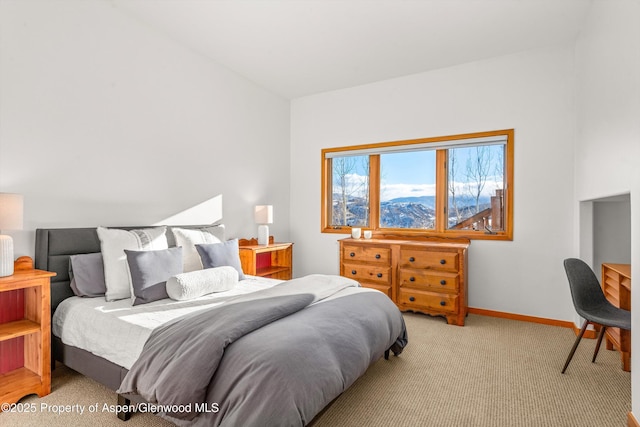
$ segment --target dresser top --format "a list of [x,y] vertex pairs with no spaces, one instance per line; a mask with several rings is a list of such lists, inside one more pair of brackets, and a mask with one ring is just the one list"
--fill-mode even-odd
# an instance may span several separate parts
[[341,239],[340,242],[347,243],[373,245],[412,245],[444,247],[462,249],[469,247],[469,241],[462,239],[452,240],[454,239],[406,239],[399,238],[389,239],[378,239],[374,238],[370,239],[355,239],[348,237],[350,238]]

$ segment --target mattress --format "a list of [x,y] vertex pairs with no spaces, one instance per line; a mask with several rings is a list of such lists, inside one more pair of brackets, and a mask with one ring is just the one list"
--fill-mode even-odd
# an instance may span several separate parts
[[209,294],[189,301],[179,301],[165,299],[146,304],[132,306],[129,298],[108,303],[103,297],[92,298],[70,297],[59,304],[52,319],[52,333],[61,339],[64,344],[73,346],[90,352],[129,370],[139,356],[148,337],[155,328],[180,316],[226,303],[234,297],[274,286],[283,281],[253,276],[247,276],[229,291]]
[[[59,304],[52,319],[52,333],[65,344],[85,350],[129,370],[140,355],[145,343],[153,330],[163,324],[179,317],[195,312],[224,304],[238,296],[276,286],[285,281],[246,275],[244,280],[239,281],[230,291],[212,293],[189,301],[180,301],[165,299],[146,304],[132,306],[129,298],[111,302],[107,302],[104,297],[91,298],[73,297],[67,298]],[[342,296],[360,292],[380,292],[373,289],[358,287],[343,289]],[[333,295],[313,304],[317,304],[333,299],[337,295]]]

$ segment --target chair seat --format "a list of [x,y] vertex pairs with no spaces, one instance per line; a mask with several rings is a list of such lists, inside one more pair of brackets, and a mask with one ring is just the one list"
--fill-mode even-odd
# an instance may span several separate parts
[[609,304],[602,306],[595,310],[588,310],[590,311],[580,310],[579,313],[585,319],[595,323],[609,327],[615,327],[627,330],[631,330],[631,312],[623,309],[621,309]]

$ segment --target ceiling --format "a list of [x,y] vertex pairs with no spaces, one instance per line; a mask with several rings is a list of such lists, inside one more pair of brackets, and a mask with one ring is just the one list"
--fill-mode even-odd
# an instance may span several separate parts
[[576,39],[590,6],[588,0],[162,0],[110,0],[115,7],[278,95],[291,99],[311,94],[355,86],[536,48],[572,42]]

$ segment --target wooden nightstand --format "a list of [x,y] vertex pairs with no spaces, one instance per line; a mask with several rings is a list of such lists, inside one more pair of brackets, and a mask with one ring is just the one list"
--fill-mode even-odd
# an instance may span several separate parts
[[258,245],[256,239],[245,240],[240,238],[239,245],[239,250],[242,269],[245,274],[283,280],[290,280],[292,277],[292,251],[293,243],[274,243],[271,235],[268,245]]
[[55,273],[34,269],[32,258],[22,257],[15,262],[15,272],[12,276],[0,277],[0,403],[14,403],[23,397],[34,393],[41,397],[49,394],[51,389],[50,336],[50,279]]

